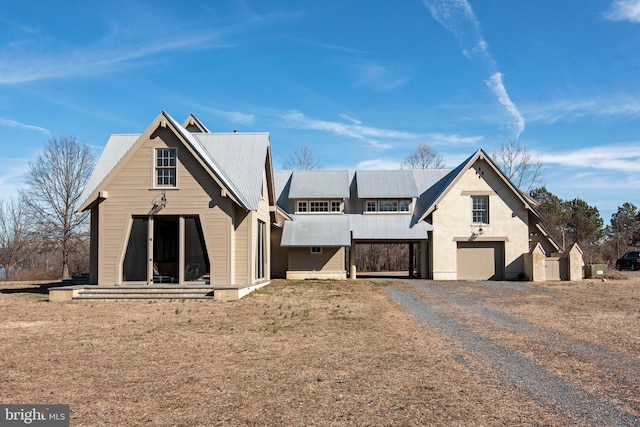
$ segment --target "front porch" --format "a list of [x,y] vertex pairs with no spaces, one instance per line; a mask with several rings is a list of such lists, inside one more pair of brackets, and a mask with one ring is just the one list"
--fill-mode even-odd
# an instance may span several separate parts
[[270,280],[251,285],[189,285],[167,284],[141,285],[74,285],[58,287],[49,289],[49,301],[56,302],[66,302],[76,300],[148,300],[171,299],[209,299],[219,301],[229,301],[238,300],[256,290],[269,284]]

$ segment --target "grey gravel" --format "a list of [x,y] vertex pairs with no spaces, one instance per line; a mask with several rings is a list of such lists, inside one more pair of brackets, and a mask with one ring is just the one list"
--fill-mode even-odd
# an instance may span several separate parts
[[481,297],[460,292],[455,285],[448,285],[432,281],[405,280],[412,288],[387,287],[388,295],[409,313],[459,344],[468,354],[457,355],[457,360],[473,358],[495,372],[503,386],[512,388],[526,394],[540,405],[560,413],[566,418],[568,424],[615,426],[640,426],[640,418],[624,411],[622,404],[627,403],[623,396],[608,396],[604,398],[591,395],[568,378],[560,378],[537,363],[544,357],[537,354],[526,356],[509,346],[482,336],[467,325],[466,319],[490,323],[493,327],[527,334],[529,339],[554,351],[569,354],[583,362],[594,364],[613,376],[625,387],[640,390],[640,363],[610,349],[587,342],[573,339],[557,331],[545,328],[503,311],[491,304],[491,299],[505,297],[512,293],[547,293],[552,291],[528,283],[512,282],[477,282],[483,293]]

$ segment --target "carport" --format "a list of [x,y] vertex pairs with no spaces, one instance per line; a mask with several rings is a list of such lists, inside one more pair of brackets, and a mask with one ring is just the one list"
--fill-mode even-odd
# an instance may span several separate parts
[[[417,267],[419,278],[428,278],[428,259],[427,248],[428,232],[433,231],[433,225],[423,221],[413,225],[411,216],[391,214],[363,214],[363,215],[350,215],[351,249],[349,253],[349,277],[353,279],[357,278],[355,258],[358,244],[371,243],[375,244],[392,243],[409,244],[409,272],[413,272],[414,268]],[[417,265],[413,266],[414,249],[417,245]]]

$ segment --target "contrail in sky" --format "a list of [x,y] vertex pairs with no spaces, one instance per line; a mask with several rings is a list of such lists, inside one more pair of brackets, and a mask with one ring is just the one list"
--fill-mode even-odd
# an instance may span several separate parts
[[470,60],[476,60],[485,64],[491,74],[486,84],[496,96],[499,102],[505,109],[511,117],[511,126],[514,130],[516,139],[525,130],[525,120],[509,96],[503,81],[503,75],[499,71],[495,60],[488,51],[486,42],[482,35],[480,24],[475,15],[471,6],[467,0],[423,0],[424,5],[428,8],[435,20],[454,35],[461,46],[463,54]]

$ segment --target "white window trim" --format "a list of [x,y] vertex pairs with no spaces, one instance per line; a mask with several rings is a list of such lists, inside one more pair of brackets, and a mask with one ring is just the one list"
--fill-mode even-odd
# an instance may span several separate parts
[[[309,199],[307,200],[296,200],[295,211],[296,214],[324,215],[329,214],[340,214],[344,213],[344,200],[328,199]],[[327,207],[327,210],[319,211],[312,211],[311,203],[326,203]],[[333,211],[332,208],[333,203],[340,203],[340,211]],[[300,203],[305,203],[307,211],[300,211]]]
[[[470,197],[471,203],[471,225],[479,225],[488,226],[490,223],[490,199],[489,195],[474,195]],[[486,208],[481,212],[486,212],[486,221],[479,222],[474,220],[474,199],[482,197],[486,200]]]
[[[365,200],[363,210],[364,214],[378,214],[385,215],[392,214],[390,215],[401,214],[410,214],[412,210],[412,199],[401,198],[403,199],[371,199]],[[396,202],[396,210],[388,211],[381,211],[379,207],[381,202]],[[400,206],[401,202],[408,202],[408,210],[400,210]],[[375,211],[368,211],[368,206],[369,202],[375,204]]]
[[[178,170],[179,160],[178,147],[155,147],[152,151],[152,184],[151,188],[156,189],[178,189],[179,185],[179,175]],[[173,150],[175,153],[175,164],[174,168],[175,172],[175,185],[162,185],[158,184],[158,177],[157,173],[159,168],[157,165],[158,150]],[[161,169],[167,169],[166,167]]]

